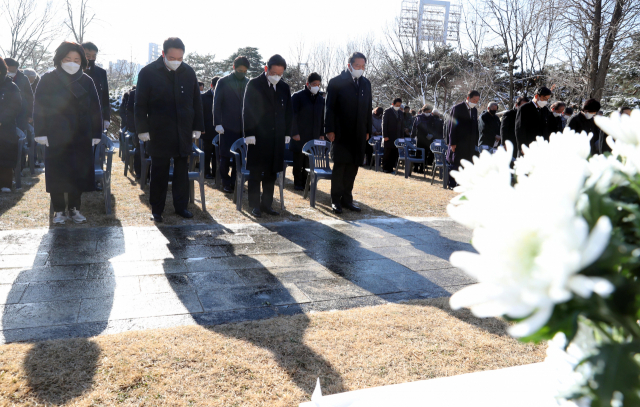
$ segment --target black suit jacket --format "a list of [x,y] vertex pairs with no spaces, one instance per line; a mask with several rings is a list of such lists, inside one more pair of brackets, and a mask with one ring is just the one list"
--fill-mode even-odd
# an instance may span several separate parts
[[136,133],[135,112],[135,107],[136,89],[132,89],[129,93],[129,97],[127,102],[126,113],[126,121],[127,129],[129,132]]
[[367,134],[372,134],[372,97],[370,81],[364,77],[359,78],[357,88],[350,72],[345,70],[339,75],[330,80],[327,89],[327,96],[325,114],[325,133],[335,132],[335,139],[332,145],[333,159],[335,163],[355,164],[359,166],[363,163],[367,140]]
[[214,127],[220,124],[224,129],[224,133],[219,138],[220,155],[226,157],[232,157],[233,155],[230,151],[231,145],[242,136],[242,120],[244,96],[249,79],[238,80],[233,72],[218,81],[214,91],[213,112]]
[[448,146],[456,146],[455,154],[450,153],[449,162],[458,164],[461,159],[465,159],[471,161],[473,156],[479,139],[477,110],[476,108],[468,109],[467,104],[463,102],[454,106],[451,110],[448,125]]
[[119,112],[121,120],[121,128],[123,128],[127,126],[127,106],[129,98],[129,92],[125,92],[122,97],[121,102],[119,109]]
[[582,112],[570,118],[568,122],[567,126],[571,129],[578,133],[585,132],[588,134],[594,134],[590,142],[591,148],[591,154],[600,154],[600,130],[595,123],[594,119],[587,119]]
[[111,117],[111,109],[109,99],[109,93],[107,77],[107,72],[102,68],[98,66],[94,66],[93,68],[89,68],[84,72],[93,79],[99,98],[101,106],[102,118],[104,120],[110,121]]
[[302,90],[297,92],[292,95],[293,119],[291,135],[300,135],[300,141],[292,140],[290,147],[293,151],[300,152],[305,143],[311,140],[317,139],[321,136],[324,136],[324,118],[325,102],[324,95],[319,92],[314,97],[310,90],[306,87]]
[[510,141],[514,147],[513,154],[513,158],[517,157],[519,151],[518,146],[517,140],[515,134],[515,121],[517,113],[517,109],[513,109],[508,111],[503,115],[500,127],[501,145],[506,145],[505,142]]
[[394,142],[396,139],[405,137],[404,130],[404,112],[399,111],[397,116],[393,107],[390,107],[384,110],[382,120],[382,134],[383,138],[389,138],[389,140],[384,143],[385,148],[395,148]]
[[546,107],[538,109],[532,100],[530,102],[523,104],[517,111],[515,125],[515,131],[517,142],[517,150],[520,151],[522,144],[527,146],[534,141],[535,141],[537,136],[548,138],[547,125],[549,111]]
[[275,93],[266,76],[263,72],[260,76],[250,80],[246,88],[243,107],[243,115],[244,137],[256,136],[256,145],[248,145],[247,160],[247,168],[251,171],[276,173],[282,171],[284,160],[285,137],[291,135],[293,112],[289,85],[282,80],[277,83]]
[[213,109],[214,93],[213,89],[209,89],[209,90],[201,95],[203,110],[203,116],[204,122],[205,132],[202,136],[203,139],[211,142],[216,135],[215,128],[213,120]]
[[153,157],[186,157],[191,153],[192,145],[192,134],[193,130],[204,131],[202,104],[198,82],[195,72],[189,65],[183,62],[176,71],[168,71],[161,56],[157,60],[146,66],[139,73],[135,97],[135,126],[138,134],[150,133],[149,155]]
[[480,137],[477,145],[485,145],[493,148],[494,144],[496,140],[496,136],[500,136],[500,119],[495,115],[486,111],[480,116],[479,123],[479,133]]
[[17,120],[17,127],[26,133],[27,129],[28,119],[33,117],[33,109],[34,97],[29,80],[22,71],[18,70],[17,75],[13,78],[13,82],[20,88],[22,103],[22,108]]

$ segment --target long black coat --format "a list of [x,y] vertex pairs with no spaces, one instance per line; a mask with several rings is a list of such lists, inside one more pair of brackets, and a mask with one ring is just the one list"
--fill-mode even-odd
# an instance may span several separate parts
[[552,133],[561,132],[563,131],[562,118],[560,117],[555,117],[551,112],[548,119],[548,120],[546,133],[548,138]]
[[513,158],[517,157],[519,149],[515,133],[515,123],[517,112],[516,108],[508,111],[503,115],[500,127],[501,144],[506,146],[505,142],[510,141],[514,147],[513,154]]
[[129,98],[129,92],[125,92],[122,97],[121,103],[119,108],[119,112],[121,120],[121,128],[123,128],[127,126],[127,105]]
[[547,126],[549,111],[546,107],[542,108],[538,108],[532,100],[530,102],[523,104],[517,111],[515,123],[515,131],[517,143],[517,150],[520,150],[522,145],[530,146],[528,145],[535,141],[537,136],[548,138]]
[[127,131],[132,133],[136,133],[135,109],[136,89],[132,89],[129,93],[129,97],[127,102],[126,111],[126,121]]
[[404,125],[405,121],[404,112],[400,111],[397,112],[397,117],[394,107],[390,107],[384,110],[382,118],[382,132],[383,140],[387,138],[390,140],[384,140],[384,148],[396,148],[394,143],[396,139],[405,138],[404,129]]
[[290,149],[295,152],[301,152],[303,147],[306,142],[316,139],[324,135],[324,121],[325,99],[323,95],[319,92],[314,96],[306,86],[304,89],[293,94],[291,99],[293,112],[292,130],[291,132],[292,136],[300,135],[300,141],[291,140]]
[[444,120],[438,117],[435,117],[431,116],[432,118],[431,124],[429,127],[432,135],[433,134],[434,135],[434,139],[443,139],[444,124]]
[[80,71],[71,76],[60,68],[43,75],[37,89],[34,102],[34,122],[35,134],[39,137],[47,137],[49,145],[46,149],[45,160],[46,170],[45,175],[47,193],[57,193],[74,191],[86,192],[95,190],[94,161],[92,140],[101,138],[103,124],[97,91],[90,77]]
[[214,125],[213,120],[213,107],[214,93],[213,89],[209,89],[209,90],[201,95],[203,110],[203,116],[205,129],[205,133],[200,137],[206,142],[211,143],[216,134]]
[[448,155],[448,161],[453,164],[458,165],[463,158],[471,162],[479,139],[477,108],[469,109],[464,101],[454,106],[450,112],[450,117],[447,130],[449,147],[456,146],[455,153],[449,148]]
[[478,145],[486,145],[492,148],[496,140],[496,136],[500,136],[500,119],[494,114],[492,114],[486,111],[481,114],[479,121],[479,137]]
[[[430,146],[433,141],[438,138],[442,138],[442,123],[438,123],[437,120],[434,116],[423,114],[422,113],[417,115],[414,121],[411,133],[411,137],[417,139],[417,147],[426,149],[430,152]],[[428,138],[430,134],[431,138]],[[438,124],[440,128],[438,129]]]
[[223,126],[224,132],[219,139],[220,155],[224,157],[234,157],[230,151],[231,145],[243,135],[243,102],[245,95],[245,90],[249,81],[248,77],[241,80],[236,79],[234,72],[218,80],[214,93],[213,111],[214,128],[219,125]]
[[360,77],[358,88],[354,82],[351,73],[345,70],[338,76],[331,79],[328,84],[325,114],[325,133],[335,132],[335,139],[332,145],[334,163],[355,164],[359,166],[363,163],[367,140],[367,135],[372,134],[372,102],[371,83],[366,77]]
[[594,134],[590,141],[591,149],[591,154],[600,154],[600,129],[595,123],[594,118],[587,119],[582,112],[570,118],[567,125],[568,127],[578,133],[584,132]]
[[256,136],[256,145],[248,145],[247,158],[247,169],[252,171],[276,173],[281,171],[284,163],[285,137],[291,136],[293,113],[290,89],[289,85],[282,80],[276,84],[276,93],[271,87],[264,72],[261,75],[249,81],[245,92],[243,114],[244,137]]
[[26,133],[27,129],[28,119],[33,117],[33,107],[34,97],[29,80],[22,71],[18,70],[17,75],[13,78],[13,82],[20,88],[22,103],[22,109],[17,119],[17,127]]
[[17,118],[22,109],[22,101],[20,89],[10,78],[5,77],[4,81],[0,82],[0,168],[14,168],[17,164],[18,140],[16,129]]
[[165,66],[162,56],[155,61],[144,67],[139,73],[135,97],[135,125],[137,134],[150,133],[149,153],[150,157],[186,157],[192,152],[192,131],[204,131],[203,113],[199,87],[195,72],[190,66],[183,62],[176,71],[171,71]]
[[96,87],[99,97],[101,108],[103,120],[110,121],[111,119],[111,108],[109,100],[109,91],[108,87],[107,74],[106,70],[98,66],[94,66],[91,68],[89,68],[84,72],[92,78]]

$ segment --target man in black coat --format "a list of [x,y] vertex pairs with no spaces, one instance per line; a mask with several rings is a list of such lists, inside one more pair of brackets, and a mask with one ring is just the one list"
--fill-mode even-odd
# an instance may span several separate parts
[[515,134],[515,122],[517,113],[517,109],[530,100],[525,96],[519,96],[516,101],[514,108],[506,112],[502,117],[500,128],[501,145],[505,145],[506,141],[510,141],[514,147],[513,152],[513,158],[516,158],[518,155],[518,146]]
[[21,113],[19,115],[17,119],[17,127],[26,134],[28,130],[28,125],[33,122],[33,105],[34,97],[29,80],[19,68],[19,63],[15,60],[11,58],[6,58],[5,62],[8,69],[7,77],[11,78],[21,91],[22,105]]
[[10,192],[12,187],[13,171],[17,164],[17,157],[16,152],[18,148],[18,140],[16,120],[22,109],[21,93],[19,88],[10,78],[6,76],[7,68],[2,58],[0,58],[0,189],[4,192]]
[[123,130],[123,132],[127,125],[127,105],[129,98],[129,91],[128,91],[123,94],[119,108],[119,112],[121,120],[121,126],[120,124],[121,130]]
[[405,138],[404,126],[405,124],[405,114],[401,109],[402,101],[401,97],[393,100],[392,106],[384,110],[382,120],[382,134],[384,143],[383,170],[386,173],[392,173],[398,161],[398,149],[396,148],[394,143],[396,139]]
[[188,176],[188,159],[192,150],[193,138],[198,139],[204,129],[202,102],[195,72],[190,66],[182,62],[185,50],[183,42],[178,37],[171,37],[164,41],[162,56],[152,63],[144,67],[139,73],[135,98],[135,124],[139,139],[143,141],[150,141],[148,151],[151,161],[150,202],[152,209],[152,221],[161,222],[167,193],[171,158],[174,162],[172,186],[173,204],[177,215],[190,219],[193,215],[187,208],[189,199]]
[[[474,154],[479,139],[478,126],[478,115],[476,107],[480,97],[480,92],[473,90],[469,92],[465,101],[454,106],[451,110],[447,128],[448,142],[447,160],[450,165],[450,170],[458,170],[461,160],[465,160],[471,161]],[[453,188],[457,185],[453,177],[449,177],[449,187]]]
[[552,104],[550,109],[551,113],[551,116],[549,116],[547,130],[547,134],[545,138],[549,138],[550,134],[563,131],[562,117],[567,104],[563,102],[559,102],[559,101]]
[[[280,215],[272,207],[274,188],[277,175],[283,168],[285,144],[290,141],[293,113],[290,89],[288,84],[281,80],[286,68],[286,61],[280,55],[276,54],[269,59],[264,73],[249,81],[245,92],[243,112],[243,125],[245,142],[248,146],[247,153],[247,168],[250,173],[248,183],[249,204],[255,217],[260,218],[263,212],[272,215]],[[262,183],[262,196],[259,192]]]
[[533,100],[521,106],[517,111],[515,125],[515,131],[517,143],[515,150],[521,153],[523,145],[527,146],[531,143],[535,141],[538,136],[544,137],[548,135],[547,131],[550,112],[546,107],[552,94],[551,90],[545,87],[541,87],[536,90]]
[[325,132],[328,138],[332,143],[333,165],[331,184],[331,196],[333,213],[341,214],[344,207],[353,211],[360,212],[360,208],[353,204],[353,187],[359,166],[363,163],[367,142],[372,131],[372,101],[371,84],[369,80],[362,76],[366,66],[366,57],[361,52],[354,52],[348,59],[347,69],[338,76],[331,79],[328,84],[325,114]]
[[[234,189],[236,174],[235,157],[230,150],[233,143],[241,137],[243,133],[242,121],[244,93],[249,80],[246,76],[247,70],[251,68],[248,58],[244,56],[239,56],[234,61],[233,72],[218,81],[214,93],[213,112],[215,131],[220,134],[219,141],[219,152],[220,158],[219,169],[223,186],[223,192],[232,193]],[[231,175],[228,174],[231,166]]]
[[490,149],[499,144],[501,139],[500,136],[500,120],[497,116],[498,103],[494,102],[490,102],[486,111],[480,116],[479,123],[479,132],[480,138],[478,142],[478,146],[488,146]]
[[293,116],[292,131],[293,136],[290,145],[293,155],[293,166],[294,188],[297,190],[304,190],[307,177],[307,173],[305,169],[309,167],[308,158],[302,151],[303,146],[308,142],[315,139],[319,139],[324,140],[324,118],[325,100],[323,94],[319,91],[321,83],[321,76],[314,72],[309,75],[304,89],[293,94],[292,99]]
[[591,153],[593,155],[601,153],[600,146],[600,130],[595,123],[594,118],[598,113],[602,105],[595,99],[590,99],[585,101],[583,105],[580,113],[572,117],[568,122],[567,126],[571,129],[578,133],[584,132],[588,134],[592,134],[593,136],[590,141]]
[[109,93],[107,77],[107,71],[95,64],[97,58],[98,50],[97,46],[91,42],[86,42],[82,44],[88,63],[85,73],[92,78],[99,96],[101,107],[103,122],[103,129],[105,130],[109,127],[111,116],[111,108],[109,100]]
[[132,142],[135,153],[134,158],[134,167],[136,180],[141,177],[141,150],[139,144],[138,132],[136,132],[135,115],[136,86],[134,86],[129,93],[129,97],[127,102],[126,111],[126,116],[127,124],[126,122],[127,131],[134,137]]
[[213,117],[213,111],[214,93],[219,77],[215,76],[211,81],[210,85],[210,89],[202,94],[203,118],[204,118],[205,132],[201,135],[203,153],[205,153],[205,163],[200,165],[205,165],[205,178],[210,179],[214,179],[216,174],[216,169],[215,158],[215,148],[212,142],[216,134]]

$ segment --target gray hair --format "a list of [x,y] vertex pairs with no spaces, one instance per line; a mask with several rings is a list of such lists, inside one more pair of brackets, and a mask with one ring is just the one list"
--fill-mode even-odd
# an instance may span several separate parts
[[32,69],[24,69],[23,72],[28,78],[33,79],[37,77],[38,77],[38,75],[36,71]]
[[490,109],[495,106],[496,108],[498,107],[498,103],[493,101],[488,104],[487,109]]

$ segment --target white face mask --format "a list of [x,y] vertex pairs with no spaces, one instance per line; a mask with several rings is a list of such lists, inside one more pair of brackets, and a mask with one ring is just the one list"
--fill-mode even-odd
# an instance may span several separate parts
[[6,75],[11,78],[15,77],[17,74],[18,73],[7,72],[7,74]]
[[309,88],[312,94],[314,94],[314,95],[318,93],[320,88],[318,87],[320,86],[314,86]]
[[80,68],[80,65],[74,62],[64,62],[60,64],[63,70],[71,75],[75,74]]
[[358,70],[354,69],[350,66],[349,68],[353,78],[357,79],[361,77],[363,75],[364,71],[365,70]]
[[552,114],[556,117],[560,117],[562,115],[559,113],[555,112]]
[[544,107],[549,103],[546,101],[537,100],[536,102],[539,107],[542,108]]
[[473,103],[469,101],[468,104],[470,108],[474,108],[478,105],[475,103]]
[[427,116],[428,117],[432,115],[431,113],[424,113],[426,117]]
[[392,107],[395,109],[393,110],[399,111],[401,108],[402,107],[396,106]]
[[586,112],[583,112],[584,116],[589,120],[593,118],[594,116],[594,114]]
[[268,75],[268,73],[267,72],[267,77],[269,81],[272,85],[276,85],[281,79],[281,76],[277,75]]
[[175,71],[178,69],[182,62],[183,61],[169,61],[165,56],[164,60],[165,64],[170,70]]

